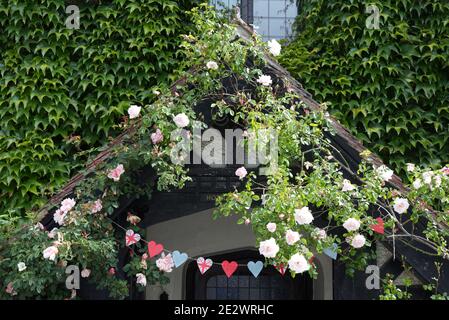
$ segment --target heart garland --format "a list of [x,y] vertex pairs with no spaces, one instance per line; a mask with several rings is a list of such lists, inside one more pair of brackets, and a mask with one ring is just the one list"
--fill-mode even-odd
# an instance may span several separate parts
[[154,241],[150,241],[148,244],[148,249],[149,257],[151,258],[160,254],[164,249],[163,245],[162,244],[158,244]]
[[182,253],[177,250],[174,250],[172,254],[174,264],[176,268],[177,268],[187,261],[188,257],[187,253]]
[[327,248],[324,249],[323,252],[325,254],[331,258],[331,259],[336,260],[338,253],[337,254],[338,249],[338,245],[335,243],[333,243],[331,247]]
[[283,277],[285,273],[287,269],[288,268],[283,265],[285,264],[280,264],[278,265],[274,265],[275,268],[280,272]]
[[382,234],[384,234],[384,222],[382,218],[381,217],[377,217],[379,218],[376,218],[377,224],[374,224],[370,225],[371,230],[372,230],[377,233]]
[[263,268],[263,263],[262,261],[252,262],[254,261],[249,261],[247,265],[247,266],[249,270],[253,275],[256,279],[262,270]]
[[126,242],[126,246],[130,246],[140,241],[141,237],[139,234],[134,232],[134,231],[130,229],[126,231],[125,242]]
[[221,265],[222,265],[222,269],[223,269],[227,277],[230,278],[235,271],[236,271],[238,266],[237,262],[233,261],[230,262],[226,260],[224,261],[223,261]]
[[201,274],[203,275],[204,273],[212,267],[213,263],[214,262],[210,259],[206,259],[203,257],[199,257],[197,260],[197,264]]

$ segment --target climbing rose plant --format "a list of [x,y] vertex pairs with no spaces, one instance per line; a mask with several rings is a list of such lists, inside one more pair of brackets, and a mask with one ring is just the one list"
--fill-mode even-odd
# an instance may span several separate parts
[[[271,74],[263,56],[277,55],[280,48],[275,44],[266,45],[256,36],[247,41],[237,37],[236,28],[216,17],[214,11],[203,6],[190,12],[196,31],[184,36],[182,45],[187,53],[186,68],[190,69],[171,87],[161,86],[152,104],[143,106],[129,105],[128,112],[131,119],[125,124],[126,132],[121,143],[112,145],[106,161],[97,164],[96,169],[85,172],[85,179],[76,186],[73,192],[56,206],[46,208],[58,229],[46,230],[42,224],[25,225],[15,231],[1,247],[0,273],[4,289],[0,293],[1,298],[70,298],[76,296],[64,287],[65,266],[73,264],[81,267],[83,276],[110,293],[110,297],[123,298],[129,294],[129,284],[122,271],[142,290],[149,284],[166,283],[164,274],[173,270],[173,261],[169,254],[150,260],[141,241],[137,241],[145,235],[138,227],[140,218],[132,213],[128,216],[126,230],[115,228],[114,213],[120,204],[120,199],[147,197],[153,188],[153,181],[140,182],[138,178],[148,166],[158,176],[154,186],[162,191],[181,187],[190,179],[182,162],[172,160],[181,157],[176,146],[186,137],[172,134],[182,129],[189,133],[195,124],[206,126],[194,109],[200,102],[211,101],[210,107],[215,117],[227,116],[233,123],[246,131],[246,143],[250,138],[261,144],[266,137],[252,134],[262,129],[275,128],[278,134],[277,162],[270,162],[267,176],[258,175],[257,171],[241,166],[235,173],[244,183],[243,188],[218,197],[216,216],[240,215],[239,222],[252,226],[260,253],[266,257],[265,263],[288,266],[293,275],[306,272],[316,277],[318,271],[313,265],[313,256],[335,245],[340,259],[346,263],[350,271],[365,266],[370,255],[369,247],[377,240],[404,241],[413,246],[415,240],[426,246],[425,253],[448,257],[447,230],[438,226],[447,223],[449,207],[445,195],[449,185],[448,168],[430,172],[414,167],[409,173],[415,187],[410,193],[396,191],[388,185],[394,173],[385,166],[373,167],[368,150],[364,152],[357,172],[353,171],[327,137],[333,134],[332,120],[324,109],[315,110],[302,103],[297,95],[290,91],[285,80]],[[421,220],[430,221],[424,235],[409,234],[403,225],[409,222],[415,223]],[[123,268],[119,268],[117,257],[120,250],[130,251],[130,259]],[[384,233],[374,233],[373,226],[378,222],[373,217],[373,213],[384,220]]]

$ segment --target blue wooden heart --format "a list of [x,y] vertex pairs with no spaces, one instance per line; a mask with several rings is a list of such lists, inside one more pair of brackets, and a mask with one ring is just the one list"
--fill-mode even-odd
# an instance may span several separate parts
[[337,256],[337,253],[338,245],[335,243],[331,245],[333,246],[328,248],[323,249],[323,253],[330,257],[331,259],[336,260]]
[[172,257],[174,262],[175,267],[177,268],[187,261],[188,257],[189,256],[185,253],[182,253],[177,250],[172,253]]
[[264,262],[260,261],[255,262],[252,261],[248,262],[247,266],[249,270],[253,275],[256,279],[262,270],[263,268],[263,263]]

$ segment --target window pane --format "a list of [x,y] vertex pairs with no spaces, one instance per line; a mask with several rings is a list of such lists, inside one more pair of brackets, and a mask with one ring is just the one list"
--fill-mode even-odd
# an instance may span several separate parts
[[249,287],[249,276],[239,276],[239,286],[242,287]]
[[214,276],[215,277],[211,277],[209,280],[208,278],[207,285],[205,286],[210,287],[215,287],[216,285],[216,277]]
[[[253,25],[258,34],[260,34],[265,41],[273,38],[278,39],[288,38],[292,36],[292,25],[298,12],[297,4],[294,0],[293,4],[290,0],[225,0],[221,2],[225,8],[230,8],[238,3],[241,7],[242,18],[248,23]],[[220,0],[214,0],[210,2],[218,8],[220,8]]]
[[225,287],[226,289],[227,285],[227,277],[224,275],[219,275],[221,276],[217,276],[217,287]]
[[240,288],[239,291],[239,299],[242,300],[249,299],[249,289],[245,288]]
[[206,296],[206,300],[207,299],[213,300],[216,299],[216,288],[207,288]]
[[251,288],[250,291],[250,300],[255,300],[260,299],[259,293],[259,289],[255,288]]

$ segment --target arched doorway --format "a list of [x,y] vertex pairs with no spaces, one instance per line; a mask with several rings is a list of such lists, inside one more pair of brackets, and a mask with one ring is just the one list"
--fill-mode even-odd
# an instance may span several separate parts
[[240,265],[231,278],[227,278],[220,265],[216,264],[202,276],[195,262],[191,262],[187,268],[186,273],[186,289],[185,296],[187,300],[309,300],[313,299],[313,286],[312,279],[307,275],[298,275],[293,279],[288,271],[283,275],[277,270],[271,266],[264,268],[256,279],[250,272],[246,266],[249,261],[263,261],[263,257],[257,251],[249,250],[242,250],[229,253],[217,255],[211,257],[213,261],[236,261]]

